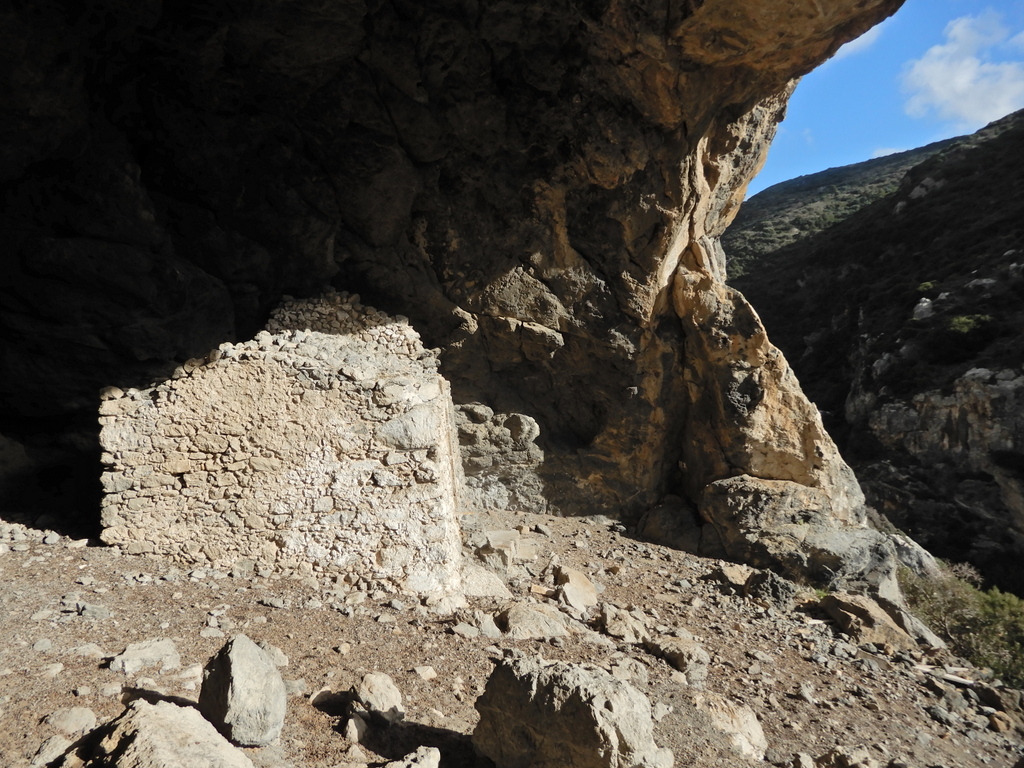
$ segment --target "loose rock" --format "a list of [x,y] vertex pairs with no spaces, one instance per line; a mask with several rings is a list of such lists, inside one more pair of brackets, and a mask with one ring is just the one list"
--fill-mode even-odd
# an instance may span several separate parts
[[544,639],[564,637],[569,634],[565,618],[557,609],[546,605],[515,604],[496,615],[496,623],[510,640]]
[[665,659],[676,669],[685,675],[688,685],[694,688],[700,689],[704,687],[708,674],[708,669],[711,659],[707,651],[691,637],[670,637],[662,636],[647,640],[645,645],[652,653]]
[[399,721],[404,718],[401,693],[390,676],[379,672],[366,674],[357,686],[353,688],[352,692],[355,698],[355,704],[360,705],[367,713],[386,724],[391,724]]
[[169,639],[158,639],[128,645],[124,651],[113,659],[110,664],[110,670],[131,676],[148,667],[158,666],[161,674],[176,669],[180,666],[180,656],[173,641]]
[[440,752],[437,748],[421,746],[416,751],[397,761],[388,762],[384,768],[439,768],[440,764]]
[[473,735],[474,746],[501,768],[528,766],[532,768],[670,768],[673,763],[672,751],[654,745],[650,702],[644,695],[628,684],[600,670],[519,656],[498,663],[476,705],[481,719]]
[[741,755],[757,760],[763,760],[768,744],[759,721],[751,708],[717,695],[707,694],[702,701],[703,707],[710,717],[715,726],[726,734],[730,742]]
[[206,665],[199,701],[199,708],[203,715],[234,743],[245,746],[266,746],[278,738],[283,726],[287,702],[287,691],[273,657],[241,633],[222,648]]
[[255,768],[246,755],[227,741],[197,710],[187,707],[180,707],[165,701],[152,704],[140,699],[130,703],[123,714],[101,729],[101,739],[89,742],[95,744],[91,753],[79,756],[85,761],[72,763],[70,757],[63,763],[69,768],[75,764],[88,768],[104,768],[115,765],[119,768]]

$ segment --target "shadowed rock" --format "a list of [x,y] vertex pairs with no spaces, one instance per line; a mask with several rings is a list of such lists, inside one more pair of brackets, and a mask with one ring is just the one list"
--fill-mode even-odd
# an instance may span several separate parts
[[287,701],[285,685],[271,654],[261,648],[241,633],[222,648],[210,661],[205,669],[198,707],[203,715],[234,743],[244,746],[267,746],[278,738],[283,727]]
[[473,735],[473,746],[502,768],[672,768],[672,752],[654,745],[650,702],[644,695],[627,683],[600,670],[583,666],[518,657],[499,661],[476,705],[481,719]]

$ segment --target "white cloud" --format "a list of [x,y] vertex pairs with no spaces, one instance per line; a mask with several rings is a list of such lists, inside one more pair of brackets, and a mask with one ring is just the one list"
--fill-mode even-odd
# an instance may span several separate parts
[[997,13],[989,11],[975,17],[967,16],[950,21],[945,30],[946,42],[932,47],[919,59],[908,62],[902,76],[903,88],[910,94],[904,109],[910,116],[919,118],[935,116],[943,120],[953,121],[959,129],[974,129],[1024,106],[1024,60],[994,60],[993,54],[1014,48],[1019,39],[1024,41],[1024,32],[1012,38]]
[[871,159],[875,159],[895,154],[906,151],[904,148],[881,147],[874,150],[871,154]]
[[860,36],[839,48],[832,58],[832,60],[839,60],[866,50],[872,46],[881,36],[883,25],[876,25]]

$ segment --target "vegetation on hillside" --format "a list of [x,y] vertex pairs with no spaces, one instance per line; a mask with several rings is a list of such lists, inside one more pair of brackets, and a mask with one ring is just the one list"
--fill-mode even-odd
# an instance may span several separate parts
[[[991,582],[1024,597],[1024,574],[1019,567],[1021,533],[1004,488],[992,473],[943,449],[939,441],[914,449],[896,439],[883,446],[870,421],[890,403],[908,408],[916,396],[935,398],[951,394],[956,381],[975,368],[1013,379],[1024,367],[1024,112],[1020,111],[948,146],[907,172],[895,191],[822,231],[760,256],[752,272],[733,281],[758,310],[774,343],[786,354],[808,396],[820,407],[827,427],[858,474],[870,503],[939,557],[974,562]],[[1024,449],[1016,438],[988,454],[993,466],[1010,478],[1024,472]],[[951,446],[959,445],[959,425],[950,421]]]
[[1005,683],[1014,687],[1024,687],[1024,600],[994,588],[980,590],[982,579],[976,570],[962,563],[943,569],[942,575],[937,578],[919,576],[908,570],[901,571],[900,580],[910,608],[949,644],[953,652],[979,667],[989,667]]
[[925,388],[941,388],[973,366],[1015,367],[1024,361],[1024,166],[1007,158],[1024,158],[1024,111],[956,143],[907,172],[896,192],[871,204],[829,228],[760,257],[755,272],[733,281],[762,315],[772,339],[790,359],[807,393],[826,413],[828,424],[842,438],[846,430],[843,408],[853,379],[866,359],[871,367],[871,389],[885,396],[906,396]]
[[723,245],[729,257],[729,274],[733,279],[749,272],[760,257],[817,233],[845,219],[870,204],[896,191],[901,180],[908,170],[956,141],[951,139],[916,149],[891,155],[850,166],[830,169],[777,184],[745,201],[736,219],[722,238]]

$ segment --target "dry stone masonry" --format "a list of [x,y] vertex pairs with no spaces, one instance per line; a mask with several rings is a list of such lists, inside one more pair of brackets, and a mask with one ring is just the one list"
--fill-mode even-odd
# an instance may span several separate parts
[[205,359],[186,362],[170,380],[147,390],[106,389],[100,411],[104,454],[103,540],[133,553],[154,553],[185,563],[299,574],[346,574],[406,592],[439,596],[458,593],[460,544],[455,498],[461,481],[449,384],[436,371],[437,361],[404,318],[393,318],[360,304],[357,296],[330,292],[318,300],[287,300],[253,341],[222,345]]

